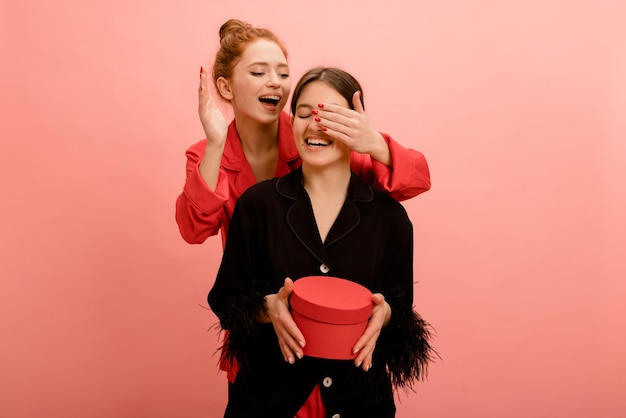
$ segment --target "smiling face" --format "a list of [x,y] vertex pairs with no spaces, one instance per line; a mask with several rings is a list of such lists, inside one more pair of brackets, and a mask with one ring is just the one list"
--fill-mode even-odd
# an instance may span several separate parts
[[295,143],[304,164],[312,166],[326,166],[336,163],[349,163],[349,157],[350,151],[349,147],[340,141],[332,139],[324,133],[320,124],[315,120],[316,116],[312,114],[312,110],[317,109],[318,103],[330,103],[349,108],[348,102],[335,88],[323,81],[312,81],[302,89],[295,105],[295,112],[292,123]]
[[272,123],[277,120],[287,101],[291,87],[291,83],[287,59],[279,46],[274,42],[263,39],[259,39],[249,44],[233,69],[232,76],[227,80],[223,78],[217,81],[217,85],[223,97],[231,102],[237,118],[246,117],[258,123]]

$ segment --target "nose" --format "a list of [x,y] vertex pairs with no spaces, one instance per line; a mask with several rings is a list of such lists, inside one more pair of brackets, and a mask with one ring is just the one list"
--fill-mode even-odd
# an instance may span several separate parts
[[278,74],[275,72],[269,72],[269,77],[267,85],[273,87],[279,87],[280,85],[280,79],[279,74]]
[[323,132],[322,128],[322,124],[316,120],[319,117],[312,117],[311,120],[311,122],[309,126],[309,129],[315,132]]

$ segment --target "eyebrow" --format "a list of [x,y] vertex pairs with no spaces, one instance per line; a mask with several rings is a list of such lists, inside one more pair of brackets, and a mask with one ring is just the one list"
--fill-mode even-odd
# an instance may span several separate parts
[[[261,61],[262,62],[254,62],[249,64],[248,67],[251,67],[257,65],[267,66],[271,66],[271,64],[270,63]],[[276,66],[279,67],[289,67],[287,63],[280,63]]]

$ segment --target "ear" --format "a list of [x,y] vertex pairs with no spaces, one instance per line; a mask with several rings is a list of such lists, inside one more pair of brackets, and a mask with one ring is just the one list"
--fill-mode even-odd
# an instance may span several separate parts
[[232,90],[231,90],[229,82],[223,77],[219,77],[216,82],[216,86],[219,93],[222,97],[223,98],[228,101],[232,100],[233,96]]

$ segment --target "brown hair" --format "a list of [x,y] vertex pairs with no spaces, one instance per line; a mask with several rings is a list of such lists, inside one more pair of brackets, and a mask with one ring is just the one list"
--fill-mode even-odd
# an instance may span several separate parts
[[364,104],[363,91],[360,84],[352,75],[341,69],[333,67],[316,67],[306,72],[300,79],[295,87],[291,101],[291,109],[292,115],[295,115],[297,102],[305,86],[315,81],[320,81],[325,83],[337,90],[348,102],[350,109],[354,110],[353,100],[353,96],[356,91],[361,91],[360,101],[364,109]]
[[233,69],[248,44],[259,39],[264,39],[275,43],[279,46],[286,58],[288,58],[287,50],[281,40],[269,29],[254,27],[250,24],[237,19],[230,19],[221,26],[219,31],[220,39],[220,47],[216,55],[215,62],[213,68],[213,78],[214,84],[220,76],[228,79],[232,74]]

